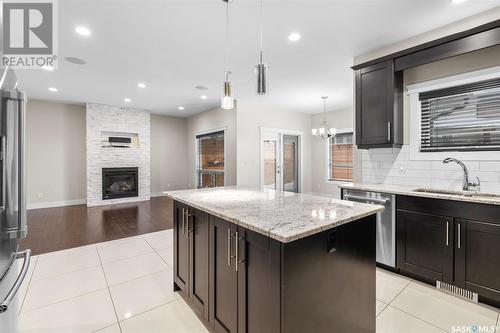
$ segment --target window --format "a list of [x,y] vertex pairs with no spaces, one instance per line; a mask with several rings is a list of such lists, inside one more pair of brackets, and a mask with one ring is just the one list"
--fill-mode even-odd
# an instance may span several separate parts
[[353,132],[347,133],[339,133],[328,139],[328,181],[353,181]]
[[224,130],[212,133],[204,134],[196,136],[197,144],[197,184],[198,188],[211,187],[224,186],[225,163],[224,158]]
[[500,79],[494,79],[426,92],[419,93],[419,98],[421,109],[420,152],[452,151],[477,151],[500,150]]

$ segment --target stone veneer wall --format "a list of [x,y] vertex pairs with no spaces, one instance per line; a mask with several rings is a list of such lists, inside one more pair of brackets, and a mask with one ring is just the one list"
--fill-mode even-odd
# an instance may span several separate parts
[[[139,201],[150,199],[150,115],[149,111],[105,105],[97,104],[87,104],[86,109],[87,162],[87,206],[94,206]],[[107,167],[138,167],[139,197],[102,200],[102,169]],[[113,132],[138,134],[139,148],[101,148],[102,132]]]

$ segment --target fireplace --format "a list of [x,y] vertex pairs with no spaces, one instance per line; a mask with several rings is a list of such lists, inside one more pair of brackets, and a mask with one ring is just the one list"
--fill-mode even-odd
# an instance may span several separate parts
[[103,200],[131,197],[138,197],[138,167],[131,167],[129,168],[102,168],[102,196]]

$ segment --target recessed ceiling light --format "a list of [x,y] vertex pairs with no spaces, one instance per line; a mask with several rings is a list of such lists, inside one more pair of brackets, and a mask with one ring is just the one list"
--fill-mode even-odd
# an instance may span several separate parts
[[49,87],[48,90],[52,92],[58,92],[58,89],[54,87]]
[[201,99],[206,100],[208,97],[206,95],[202,95],[201,98]]
[[141,83],[141,82],[137,84],[138,87],[143,89],[146,88],[146,84],[145,83]]
[[91,34],[91,32],[87,27],[83,26],[77,26],[74,31],[80,35],[85,36],[90,36]]
[[467,1],[468,0],[452,0],[452,3],[455,4],[461,4]]
[[179,110],[183,110],[186,109],[182,106],[179,106],[178,109]]
[[202,85],[198,85],[194,87],[198,90],[208,90],[208,87]]
[[54,69],[54,67],[46,65],[45,65],[41,67],[43,68],[42,69],[46,70],[47,71],[53,71]]
[[301,38],[300,34],[296,33],[291,33],[288,37],[289,40],[294,42],[300,40]]
[[75,64],[79,65],[83,65],[86,64],[86,61],[80,58],[74,57],[65,57],[64,59],[69,62]]
[[129,103],[131,102],[131,99],[129,98],[124,98],[124,102]]

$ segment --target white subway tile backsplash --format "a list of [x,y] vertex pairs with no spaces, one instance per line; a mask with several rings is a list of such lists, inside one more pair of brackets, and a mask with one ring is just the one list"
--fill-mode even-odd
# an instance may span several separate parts
[[[442,161],[428,160],[410,160],[409,146],[405,145],[401,149],[397,148],[391,148],[364,150],[362,153],[362,181],[367,182],[393,184],[419,186],[430,186],[440,188],[446,188],[459,190],[462,188],[463,172],[459,165],[451,163],[445,165]],[[492,161],[463,160],[470,173],[470,180],[474,181],[476,176],[480,178],[482,185],[480,190],[492,192],[500,192],[500,154],[492,154]]]
[[485,162],[480,162],[480,166],[479,170],[482,171],[487,171],[500,172],[500,162],[483,161]]

